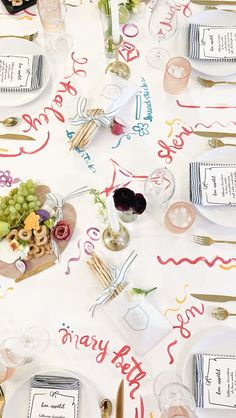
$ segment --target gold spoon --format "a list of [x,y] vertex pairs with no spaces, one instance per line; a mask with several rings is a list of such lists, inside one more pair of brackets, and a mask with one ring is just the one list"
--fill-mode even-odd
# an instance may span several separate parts
[[198,77],[198,80],[201,85],[208,88],[218,84],[227,84],[236,85],[236,81],[216,81],[200,78],[202,77]]
[[229,313],[226,309],[222,307],[219,307],[217,308],[212,311],[212,315],[215,319],[220,320],[224,320],[228,318],[228,316],[236,316],[236,313]]
[[0,124],[1,123],[5,126],[7,127],[11,127],[16,125],[18,123],[19,119],[15,117],[9,117],[3,120],[0,120]]
[[112,412],[112,404],[110,400],[108,399],[103,399],[100,404],[101,416],[101,418],[109,418],[111,416]]
[[212,138],[208,140],[208,144],[213,148],[228,146],[236,147],[236,144],[225,143],[221,140],[216,138]]

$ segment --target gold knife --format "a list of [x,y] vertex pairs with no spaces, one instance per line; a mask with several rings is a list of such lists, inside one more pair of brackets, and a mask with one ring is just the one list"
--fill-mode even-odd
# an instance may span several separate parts
[[124,380],[122,380],[118,388],[116,400],[116,418],[123,418],[124,394]]
[[204,301],[219,302],[225,302],[232,301],[236,301],[236,296],[217,295],[203,294],[191,294],[193,297]]
[[18,134],[12,134],[9,133],[5,134],[0,134],[0,139],[18,140],[24,140],[35,141],[36,139],[30,136]]
[[233,1],[229,0],[191,0],[191,4],[192,3],[200,5],[236,5],[236,1],[232,0]]
[[[236,133],[219,132],[209,131],[196,131],[194,130],[193,132],[195,135],[212,138],[217,138],[232,137],[236,137]],[[235,3],[236,5],[236,2]]]

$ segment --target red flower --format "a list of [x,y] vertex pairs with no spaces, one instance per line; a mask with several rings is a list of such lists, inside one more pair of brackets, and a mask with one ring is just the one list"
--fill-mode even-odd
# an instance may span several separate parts
[[60,221],[53,227],[52,232],[53,237],[57,240],[67,240],[70,238],[71,234],[71,227],[69,223],[67,221],[63,220],[61,221]]
[[111,126],[111,130],[112,134],[116,135],[120,135],[124,133],[124,127],[125,127],[121,122],[116,119],[115,118]]

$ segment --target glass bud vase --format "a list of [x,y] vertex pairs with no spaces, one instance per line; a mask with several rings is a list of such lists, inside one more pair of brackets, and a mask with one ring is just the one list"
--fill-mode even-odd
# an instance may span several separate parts
[[112,35],[112,23],[110,10],[108,7],[108,9],[104,6],[101,10],[101,19],[103,31],[104,41],[105,50],[105,54],[107,58],[114,58],[115,56],[115,52],[116,52],[113,44]]
[[119,217],[121,220],[122,221],[126,223],[132,222],[137,219],[138,215],[138,214],[133,212],[133,209],[130,209],[126,211],[119,211]]

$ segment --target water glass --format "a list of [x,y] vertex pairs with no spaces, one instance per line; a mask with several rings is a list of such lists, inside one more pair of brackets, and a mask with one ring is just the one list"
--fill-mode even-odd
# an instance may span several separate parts
[[180,201],[172,204],[167,210],[164,217],[164,224],[167,230],[173,233],[179,234],[185,232],[192,225],[195,220],[196,216],[196,212],[194,208],[191,204],[187,202]]
[[65,21],[66,11],[66,7],[65,3],[58,0],[38,0],[37,5],[40,18],[43,28],[46,34],[50,35],[47,40],[47,44],[48,48],[62,53],[68,51],[72,45],[72,40],[71,36],[66,33]]
[[147,207],[150,212],[163,212],[166,208],[170,199],[173,195],[175,190],[175,180],[173,175],[170,170],[164,167],[160,167],[153,171],[147,178],[145,182],[144,190],[147,201]]
[[182,57],[174,57],[167,62],[165,71],[164,76],[164,88],[168,93],[173,95],[181,93],[187,86],[188,82],[191,72],[191,66],[190,62],[186,59]]
[[194,398],[192,394],[188,388],[184,385],[183,385],[181,377],[174,373],[170,372],[164,372],[157,376],[155,381],[154,386],[155,393],[158,399],[158,405],[160,410],[162,414],[162,418],[197,418],[196,413],[196,407]]
[[41,353],[48,347],[49,341],[49,336],[48,332],[45,328],[38,326],[34,326],[21,333],[17,332],[0,342],[0,383],[10,378],[14,374],[16,370],[19,366],[27,363],[32,361],[35,357]]

